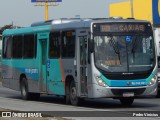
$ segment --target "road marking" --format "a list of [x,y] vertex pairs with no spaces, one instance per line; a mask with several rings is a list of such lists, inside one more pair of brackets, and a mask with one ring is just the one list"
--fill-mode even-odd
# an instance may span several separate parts
[[[22,102],[34,104],[39,104],[43,105],[41,104],[46,105],[52,106],[50,105],[59,107],[63,107],[67,108],[65,107],[70,108],[75,108],[74,110],[74,112],[76,108],[78,112],[79,111],[86,111],[84,110],[89,111],[115,111],[117,110],[103,109],[90,108],[75,106],[69,105],[65,105],[52,103],[48,103],[36,101],[29,101],[18,99],[19,100],[15,99],[9,98],[0,97],[1,101],[2,99],[5,100],[9,100],[18,102]],[[60,110],[63,111],[65,110]]]

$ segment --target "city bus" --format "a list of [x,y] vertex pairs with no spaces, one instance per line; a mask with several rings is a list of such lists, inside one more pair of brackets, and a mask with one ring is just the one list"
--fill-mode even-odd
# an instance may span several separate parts
[[2,34],[0,34],[0,77],[1,75],[1,63],[2,51]]
[[156,26],[155,25],[153,31],[154,29],[154,36],[157,50],[157,56],[158,70],[157,76],[158,78],[158,92],[157,97],[159,97],[160,95],[160,28]]
[[9,30],[5,30],[3,33],[2,64],[2,85],[4,86],[21,92],[22,99],[26,100],[31,99],[38,99],[41,94],[63,96],[67,104],[79,105],[87,98],[93,99],[104,98],[108,98],[119,99],[122,105],[132,105],[135,98],[148,97],[155,97],[157,94],[158,81],[157,80],[157,64],[155,42],[154,40],[152,27],[150,22],[132,19],[116,19],[110,18],[80,19],[82,18],[74,19],[75,18],[67,19],[67,18],[45,21],[34,23],[29,27]]

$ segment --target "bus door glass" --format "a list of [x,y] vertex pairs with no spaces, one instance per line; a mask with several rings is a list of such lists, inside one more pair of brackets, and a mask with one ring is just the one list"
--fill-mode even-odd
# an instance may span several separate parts
[[80,52],[76,55],[80,56],[76,58],[80,59],[76,61],[79,61],[77,68],[79,72],[78,73],[78,80],[80,80],[79,82],[80,84],[79,83],[80,94],[83,95],[87,95],[87,72],[88,74],[87,70],[87,66],[88,54],[87,56],[88,52],[88,47],[87,49],[88,45],[87,38],[88,40],[87,35],[88,32],[85,30],[80,30],[78,35],[79,41],[79,48],[78,52]]
[[48,93],[51,94],[64,95],[64,84],[63,80],[64,80],[62,76],[63,76],[62,67],[62,58],[60,56],[60,47],[61,35],[59,31],[54,31],[50,33],[49,42],[48,61],[47,59],[47,61],[48,81]]
[[47,65],[46,67],[47,63],[46,65],[47,61],[47,45],[48,37],[48,33],[40,33],[39,35],[38,33],[38,38],[40,45],[39,51],[38,53],[40,57],[39,56],[39,61],[40,75],[40,82],[39,80],[40,84],[40,91],[43,92],[47,92]]

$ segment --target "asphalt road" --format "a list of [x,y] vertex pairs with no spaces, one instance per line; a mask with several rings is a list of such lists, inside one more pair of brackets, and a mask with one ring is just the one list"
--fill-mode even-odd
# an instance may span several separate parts
[[[14,91],[7,88],[2,87],[1,82],[0,85],[0,108],[3,108],[11,110],[22,111],[40,111],[45,114],[49,115],[53,115],[52,113],[59,111],[63,111],[55,114],[60,114],[63,118],[62,113],[64,114],[64,117],[68,117],[74,119],[81,119],[77,117],[79,117],[83,116],[83,120],[84,119],[88,120],[88,116],[90,117],[95,116],[93,117],[105,116],[103,117],[99,117],[102,118],[98,120],[100,120],[107,116],[111,116],[111,119],[115,119],[112,117],[127,116],[125,117],[129,116],[132,118],[130,119],[134,118],[130,115],[137,114],[135,115],[140,115],[146,113],[158,114],[158,117],[153,117],[155,116],[144,118],[145,119],[155,119],[160,118],[160,98],[139,99],[135,99],[135,100],[132,106],[128,107],[124,107],[120,104],[119,100],[108,99],[98,99],[86,100],[82,106],[78,107],[76,106],[66,105],[61,97],[50,96],[46,96],[42,95],[39,101],[26,101],[21,99],[20,92]],[[104,112],[106,113],[104,116]],[[90,119],[94,119],[93,118],[90,118]],[[97,119],[98,118],[94,118],[95,119]]]

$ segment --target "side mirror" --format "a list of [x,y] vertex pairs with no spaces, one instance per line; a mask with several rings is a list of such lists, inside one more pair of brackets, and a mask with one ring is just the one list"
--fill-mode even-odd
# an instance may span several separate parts
[[160,57],[158,57],[158,69],[160,66]]
[[94,52],[94,44],[93,39],[88,39],[88,64],[90,64],[90,56],[91,58],[90,54]]
[[93,39],[89,39],[88,42],[88,50],[90,53],[94,52],[94,43]]

